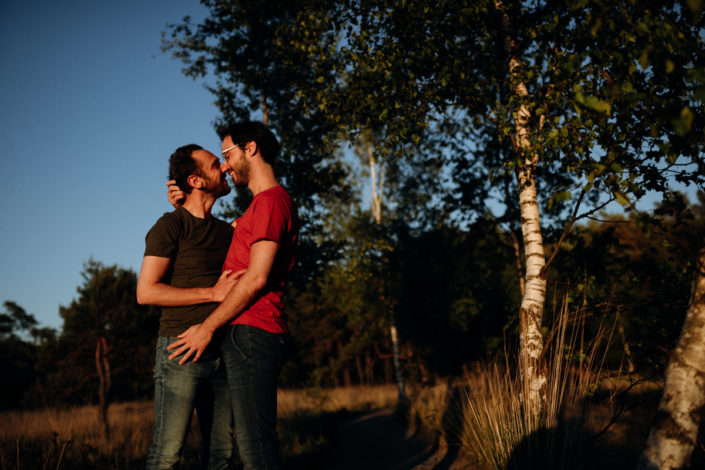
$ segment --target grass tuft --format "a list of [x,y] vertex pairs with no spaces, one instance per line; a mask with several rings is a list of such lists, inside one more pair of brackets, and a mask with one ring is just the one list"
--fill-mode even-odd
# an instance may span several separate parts
[[586,352],[579,343],[580,334],[577,328],[569,328],[569,324],[577,324],[564,303],[558,318],[553,343],[545,349],[547,382],[543,409],[538,414],[524,404],[528,386],[519,374],[507,366],[491,365],[476,366],[469,376],[461,437],[462,444],[490,469],[564,469],[579,470],[586,467],[592,436],[586,425],[586,401],[597,389],[603,358],[602,340],[608,335],[603,329]]

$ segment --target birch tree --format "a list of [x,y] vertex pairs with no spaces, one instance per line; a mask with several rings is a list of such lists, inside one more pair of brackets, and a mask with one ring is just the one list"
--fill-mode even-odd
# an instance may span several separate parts
[[687,467],[696,444],[699,427],[702,421],[705,404],[705,246],[700,251],[697,260],[693,291],[685,321],[678,344],[672,353],[666,372],[665,386],[654,424],[649,435],[646,449],[642,455],[638,466],[638,470],[654,470],[679,469]]
[[[578,220],[592,216],[615,200],[629,210],[649,191],[668,191],[670,181],[703,185],[705,166],[702,161],[705,121],[703,110],[705,63],[702,41],[703,14],[700,2],[671,0],[657,4],[627,0],[504,2],[500,0],[427,2],[423,0],[347,0],[297,2],[296,9],[262,7],[257,12],[265,24],[276,24],[274,45],[281,51],[268,64],[284,63],[293,73],[285,74],[287,84],[272,81],[268,85],[294,98],[286,102],[305,115],[320,118],[335,137],[350,141],[365,129],[383,130],[385,150],[427,179],[443,200],[453,203],[443,189],[464,183],[454,177],[477,170],[490,184],[473,179],[470,185],[479,188],[474,205],[460,208],[483,212],[476,202],[498,194],[495,184],[511,175],[517,180],[504,206],[517,207],[521,218],[524,261],[524,296],[518,312],[521,362],[534,405],[540,401],[542,330],[546,276],[565,239]],[[225,42],[191,60],[217,63],[233,44]],[[207,20],[196,43],[219,38],[220,31],[209,30]],[[215,14],[241,2],[210,3]],[[552,233],[552,251],[547,254],[543,240],[549,226]],[[192,40],[178,43],[183,51],[195,51]],[[445,169],[439,172],[423,172],[424,165]],[[477,137],[490,129],[495,135]],[[475,138],[474,146],[461,144]],[[233,15],[226,31],[239,16]]]

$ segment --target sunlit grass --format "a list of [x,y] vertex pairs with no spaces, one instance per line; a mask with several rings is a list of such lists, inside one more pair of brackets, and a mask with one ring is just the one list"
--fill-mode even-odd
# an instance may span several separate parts
[[[101,431],[97,406],[63,407],[0,413],[0,469],[6,469],[58,469],[92,469],[96,468],[117,469],[142,468],[151,442],[153,411],[153,402],[114,403],[107,409],[111,435],[107,440]],[[280,390],[278,394],[279,422],[278,429],[284,460],[301,468],[305,462],[313,462],[326,456],[336,421],[342,413],[372,410],[393,406],[396,399],[396,387],[386,386],[326,389]],[[198,468],[198,448],[200,440],[195,417],[182,460],[181,469]]]
[[578,329],[568,327],[570,315],[565,305],[559,316],[554,343],[547,347],[545,403],[540,413],[536,413],[524,400],[528,387],[521,375],[505,366],[493,365],[478,366],[472,372],[472,385],[467,387],[467,399],[464,410],[461,442],[490,469],[524,469],[529,468],[578,470],[586,465],[591,434],[587,426],[585,401],[597,390],[602,362],[600,339],[604,339],[606,331],[602,331],[597,335],[598,339],[585,351],[580,350]]

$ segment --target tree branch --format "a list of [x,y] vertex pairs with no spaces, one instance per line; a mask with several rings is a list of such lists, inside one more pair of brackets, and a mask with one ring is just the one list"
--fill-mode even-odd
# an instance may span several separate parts
[[577,213],[581,203],[585,195],[585,191],[586,190],[582,189],[572,215],[564,228],[563,232],[557,243],[554,247],[553,251],[546,263],[542,268],[539,274],[540,278],[544,278],[546,272],[549,266],[556,256],[569,231],[577,219]]

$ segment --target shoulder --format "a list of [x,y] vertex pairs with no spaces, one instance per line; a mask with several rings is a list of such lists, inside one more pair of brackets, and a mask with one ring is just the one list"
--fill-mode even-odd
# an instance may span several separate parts
[[284,188],[280,186],[276,186],[258,194],[254,199],[249,209],[249,218],[254,226],[263,227],[267,227],[267,230],[279,230],[285,232],[289,232],[298,230],[298,218],[295,206],[291,198]]
[[260,193],[253,199],[252,204],[254,206],[259,206],[261,205],[271,207],[273,206],[285,208],[292,210],[294,206],[292,199],[284,188],[280,186],[276,186]]
[[166,232],[170,233],[182,231],[184,224],[184,211],[180,208],[173,211],[164,213],[154,224],[148,233],[148,235],[160,232]]
[[188,213],[188,212],[182,209],[183,208],[178,208],[173,211],[164,213],[157,221],[154,226],[158,225],[162,226],[179,225],[183,225],[184,222]]

